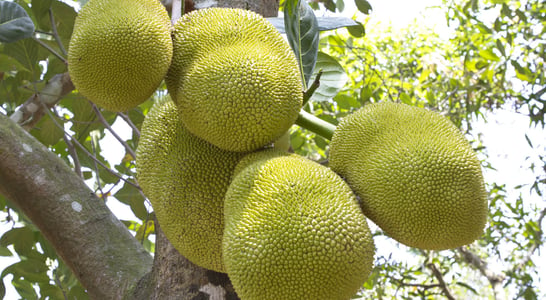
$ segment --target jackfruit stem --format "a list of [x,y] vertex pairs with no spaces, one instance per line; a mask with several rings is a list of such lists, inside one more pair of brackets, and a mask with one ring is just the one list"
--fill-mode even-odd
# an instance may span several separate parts
[[301,127],[311,131],[317,134],[326,139],[331,140],[335,130],[336,126],[315,116],[315,115],[309,113],[303,110],[301,110],[295,123]]

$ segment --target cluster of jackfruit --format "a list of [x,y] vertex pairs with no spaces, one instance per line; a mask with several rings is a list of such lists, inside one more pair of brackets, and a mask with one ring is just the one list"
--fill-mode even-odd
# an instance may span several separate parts
[[78,17],[69,51],[69,70],[76,87],[93,102],[110,110],[125,110],[146,101],[164,78],[171,98],[156,102],[145,117],[137,150],[137,180],[152,204],[158,221],[169,240],[180,253],[196,264],[208,269],[227,273],[241,299],[348,299],[356,293],[371,272],[375,250],[367,218],[374,222],[391,237],[404,244],[424,249],[445,249],[458,247],[474,241],[482,233],[487,213],[487,204],[480,164],[470,146],[455,126],[442,116],[427,110],[394,103],[370,104],[342,120],[333,133],[328,167],[288,152],[279,140],[295,122],[302,105],[302,85],[295,57],[288,44],[269,22],[255,13],[239,9],[211,8],[187,13],[171,27],[166,11],[157,0],[89,0]]

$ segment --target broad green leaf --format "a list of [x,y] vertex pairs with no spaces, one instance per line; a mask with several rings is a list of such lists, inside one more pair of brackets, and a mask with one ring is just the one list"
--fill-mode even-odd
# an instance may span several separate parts
[[336,59],[320,51],[317,56],[316,71],[311,78],[310,82],[314,81],[319,71],[322,71],[319,88],[314,93],[311,98],[312,101],[327,101],[335,97],[347,81],[348,77],[345,71]]
[[343,12],[343,11],[345,7],[344,1],[342,0],[336,0],[335,4],[337,9],[339,12]]
[[287,37],[290,45],[295,54],[299,64],[303,83],[303,88],[306,90],[310,78],[313,73],[314,68],[318,51],[319,34],[317,21],[312,9],[305,1],[295,0],[286,0],[284,10],[284,21]]
[[535,77],[529,68],[521,66],[517,61],[511,59],[511,63],[514,68],[516,72],[516,77],[520,79],[521,80],[533,83],[535,79]]
[[14,2],[0,1],[0,42],[5,43],[11,43],[26,38],[31,37],[35,29],[32,21],[25,10],[18,4]]
[[16,252],[20,255],[25,255],[29,253],[35,243],[34,238],[34,233],[30,228],[26,227],[17,227],[19,228],[14,228],[4,233],[4,234],[0,239],[0,245],[5,247],[12,244]]
[[500,58],[494,53],[492,49],[483,49],[485,50],[481,50],[477,53],[483,58],[492,61],[500,61]]
[[153,220],[147,220],[146,225],[142,224],[137,231],[135,237],[138,241],[143,241],[147,239],[149,235],[154,233],[155,231],[155,224]]
[[141,220],[145,220],[148,214],[148,212],[144,204],[144,199],[139,191],[135,188],[130,185],[125,183],[124,186],[113,196],[121,202],[129,205],[134,214]]
[[372,10],[372,6],[370,4],[367,0],[355,0],[355,4],[358,10],[363,13],[365,14],[369,14]]
[[62,123],[56,116],[54,121],[50,116],[46,116],[40,123],[39,128],[39,133],[38,138],[44,145],[49,146],[54,145],[62,139],[64,134],[64,130],[57,126],[58,123],[62,127]]
[[2,53],[0,53],[0,72],[8,72],[17,71],[23,69],[25,69],[24,66],[12,57]]
[[12,57],[22,64],[23,67],[31,72],[33,76],[37,78],[41,74],[40,68],[38,64],[41,59],[46,59],[44,58],[48,56],[43,56],[43,53],[41,53],[38,44],[34,40],[30,39],[25,39],[12,43],[6,44],[4,48],[4,53]]
[[6,247],[4,246],[0,246],[0,256],[13,256],[12,252]]
[[5,286],[3,280],[0,280],[0,299],[4,299],[6,292]]
[[30,282],[25,280],[15,278],[11,281],[13,286],[22,298],[22,299],[29,300],[33,300],[38,299],[36,292]]
[[34,260],[23,260],[19,262],[13,264],[7,267],[2,273],[3,277],[4,276],[9,273],[14,275],[14,278],[18,278],[22,277],[29,281],[34,282],[49,282],[49,276],[47,275],[48,267],[41,261],[32,259]]
[[67,296],[69,300],[85,300],[89,299],[89,297],[85,291],[85,289],[79,285],[78,285],[71,288]]
[[365,35],[365,29],[364,25],[358,22],[356,22],[357,24],[352,26],[348,26],[347,29],[350,35],[357,38],[364,37]]
[[47,296],[47,299],[64,299],[64,297],[63,292],[59,286],[52,285],[48,283],[41,283],[40,285],[39,283],[40,293],[41,296],[44,300]]

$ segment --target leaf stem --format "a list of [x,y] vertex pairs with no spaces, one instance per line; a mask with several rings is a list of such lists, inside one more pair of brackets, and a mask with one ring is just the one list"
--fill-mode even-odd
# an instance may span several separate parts
[[35,36],[33,36],[33,40],[34,40],[40,45],[45,48],[58,58],[65,64],[67,64],[67,60],[48,45],[43,42],[38,38]]
[[49,9],[49,14],[51,26],[53,34],[54,37],[60,49],[64,56],[68,55],[67,54],[67,52],[63,45],[59,35],[57,29],[55,22],[53,11],[51,7]]
[[315,116],[315,115],[309,113],[303,110],[301,110],[297,119],[295,123],[301,127],[311,131],[321,136],[326,139],[331,140],[335,130],[336,126]]
[[309,88],[304,92],[303,101],[303,105],[305,105],[309,100],[312,96],[313,94],[320,85],[320,79],[322,75],[323,72],[322,69],[320,69],[317,74],[313,82]]

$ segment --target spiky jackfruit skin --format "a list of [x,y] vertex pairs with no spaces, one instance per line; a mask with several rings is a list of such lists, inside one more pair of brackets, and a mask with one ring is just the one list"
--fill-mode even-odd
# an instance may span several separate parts
[[225,272],[222,260],[221,244],[224,226],[223,211],[223,200],[235,166],[243,154],[222,150],[195,136],[184,128],[175,105],[172,101],[155,103],[143,122],[140,138],[136,154],[137,179],[144,193],[149,199],[154,209],[158,221],[167,238],[180,253],[194,263],[205,268],[220,272]]
[[425,249],[437,250],[455,248],[472,242],[482,234],[487,219],[487,200],[480,163],[475,153],[461,132],[450,121],[439,114],[425,109],[402,104],[388,103],[380,103],[367,105],[343,119],[335,130],[330,146],[329,167],[345,178],[354,191],[361,199],[361,205],[364,213],[390,236],[405,245]]
[[277,150],[268,150],[250,154],[241,160],[235,171],[235,176],[228,190],[225,200],[225,229],[223,243],[224,260],[228,274],[238,295],[244,300],[291,299],[348,299],[355,294],[366,280],[372,268],[375,249],[369,228],[352,191],[340,177],[328,168],[299,156],[286,154]]
[[174,52],[173,61],[166,78],[168,90],[180,110],[184,124],[194,134],[223,149],[234,151],[252,151],[269,144],[284,134],[295,121],[302,104],[302,85],[295,57],[288,44],[272,24],[256,13],[240,9],[218,8],[211,8],[189,12],[175,24],[173,37],[174,43]]
[[149,98],[157,88],[163,79],[169,67],[172,56],[172,50],[171,27],[169,17],[165,8],[158,0],[91,0],[83,6],[76,20],[68,51],[68,67],[71,78],[76,88],[87,98],[99,106],[112,111],[125,111],[137,106]]

